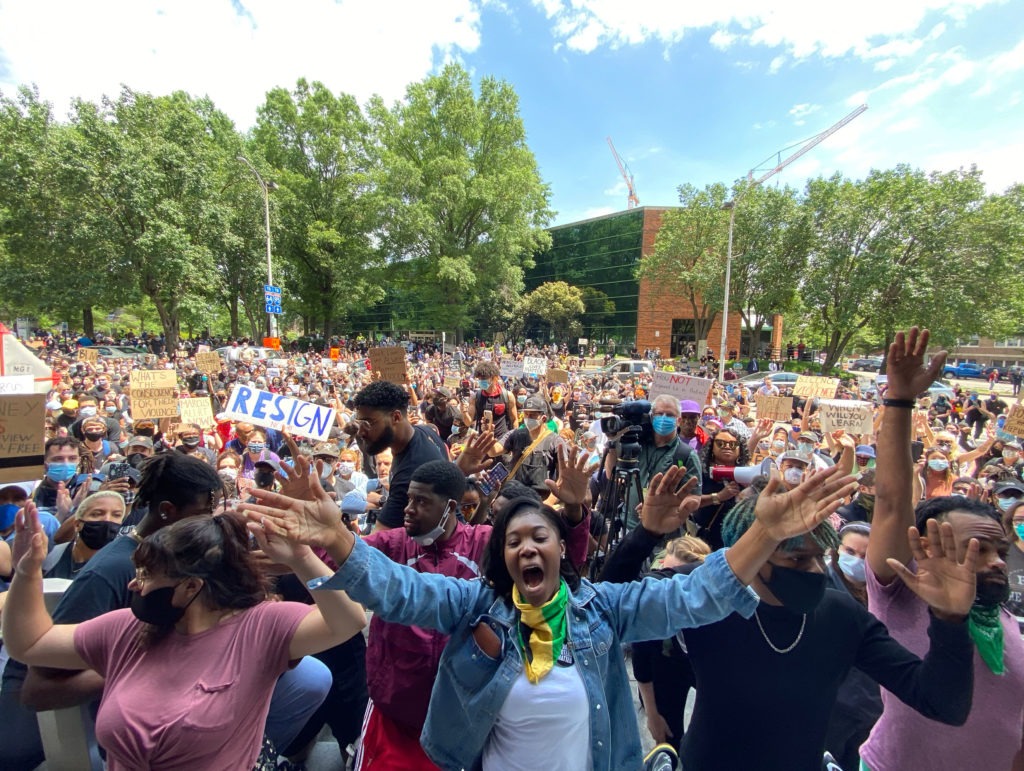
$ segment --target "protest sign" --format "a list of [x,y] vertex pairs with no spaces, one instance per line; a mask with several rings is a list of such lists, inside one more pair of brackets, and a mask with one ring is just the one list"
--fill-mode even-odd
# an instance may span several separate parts
[[443,385],[454,393],[460,388],[460,380],[458,377],[448,376],[444,378]]
[[268,367],[266,371],[266,376],[270,378],[281,377],[281,370],[276,367]]
[[199,344],[196,349],[196,353],[205,353],[210,352],[211,349],[209,345],[205,344]]
[[11,375],[7,376],[0,376],[0,395],[17,395],[32,394],[34,391],[34,380],[32,375]]
[[818,415],[821,421],[822,430],[826,433],[842,430],[849,434],[873,434],[873,404],[866,402],[843,400],[823,400],[819,402]]
[[566,370],[558,369],[550,369],[547,374],[547,378],[550,383],[556,383],[569,384],[569,374]]
[[130,394],[132,419],[153,419],[165,417],[176,417],[178,413],[177,377],[173,370],[133,370],[130,377],[131,392]]
[[835,396],[839,383],[838,379],[834,378],[800,375],[797,379],[792,395],[809,398],[831,399]]
[[273,358],[268,361],[268,365],[282,369],[287,369],[289,365],[289,359],[279,358]]
[[405,349],[399,346],[371,348],[368,354],[373,371],[378,374],[380,379],[401,385],[408,383],[406,353]]
[[215,427],[215,421],[210,400],[205,397],[179,399],[179,405],[181,422],[195,424],[205,429]]
[[653,375],[650,394],[652,400],[658,396],[665,394],[672,396],[679,400],[692,400],[703,406],[706,402],[713,384],[712,380],[672,372],[656,371]]
[[523,373],[527,375],[536,375],[541,376],[546,374],[548,366],[548,360],[543,357],[524,357],[522,362],[523,366]]
[[500,366],[500,374],[502,378],[513,379],[521,377],[524,372],[524,365],[522,361],[510,360],[502,360]]
[[789,422],[792,418],[792,409],[793,397],[773,397],[760,395],[756,397],[756,417],[760,420],[770,420],[778,422]]
[[222,362],[219,354],[215,352],[196,353],[196,361],[197,369],[202,373],[214,375],[221,373]]
[[79,348],[77,360],[83,362],[94,365],[98,363],[99,353],[97,349],[93,348]]
[[224,413],[229,419],[249,422],[259,426],[287,431],[294,435],[307,437],[321,441],[327,441],[331,430],[335,423],[335,409],[310,403],[296,398],[244,386],[234,386]]
[[1017,437],[1024,437],[1024,405],[1018,402],[1011,407],[1002,430]]
[[40,479],[44,472],[44,454],[45,432],[44,422],[46,396],[41,394],[0,396],[0,483],[21,482]]

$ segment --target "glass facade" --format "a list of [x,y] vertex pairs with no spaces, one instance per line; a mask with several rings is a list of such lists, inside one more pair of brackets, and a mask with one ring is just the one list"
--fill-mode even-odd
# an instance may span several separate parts
[[[639,208],[607,216],[551,228],[552,246],[545,252],[535,255],[535,266],[525,274],[525,288],[528,293],[545,282],[562,281],[584,290],[587,309],[582,319],[583,336],[597,343],[606,343],[610,338],[618,344],[633,345],[636,336],[639,286],[635,271],[641,259],[644,210]],[[543,330],[531,329],[526,332],[528,337],[544,336]]]

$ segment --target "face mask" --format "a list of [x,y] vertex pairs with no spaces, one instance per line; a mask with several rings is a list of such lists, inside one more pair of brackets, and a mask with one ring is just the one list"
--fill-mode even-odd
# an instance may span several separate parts
[[355,472],[355,466],[354,462],[348,461],[342,461],[338,463],[337,470],[341,476],[349,476]]
[[801,455],[809,456],[813,454],[815,449],[813,444],[805,442],[801,442],[797,444],[797,450]]
[[771,567],[772,573],[771,580],[764,582],[778,600],[789,610],[799,614],[813,612],[823,598],[826,586],[826,577],[824,573],[814,573],[773,565]]
[[876,496],[873,494],[861,493],[857,496],[857,500],[861,507],[865,509],[869,514],[872,513],[875,505]]
[[866,582],[866,573],[865,560],[856,556],[841,552],[838,559],[839,566],[843,573],[850,579],[857,582],[862,583]]
[[1018,523],[1014,525],[1014,530],[1020,540],[1024,540],[1024,523]]
[[20,508],[17,504],[9,503],[0,505],[0,531],[5,531],[11,528],[15,521],[16,515]]
[[783,478],[788,485],[795,486],[799,485],[803,478],[804,472],[802,469],[796,468],[788,468],[783,473]]
[[656,434],[660,436],[669,436],[676,432],[677,422],[675,417],[666,415],[653,416],[651,420],[652,427]]
[[520,395],[516,397],[517,405],[521,406],[525,405],[527,399],[526,395]]
[[105,432],[92,431],[88,432],[84,432],[84,436],[87,440],[92,441],[100,440],[105,436]]
[[259,442],[249,442],[247,445],[247,450],[252,453],[260,453],[264,451],[265,447],[265,443]]
[[415,542],[421,546],[428,547],[435,543],[438,538],[444,534],[444,528],[450,513],[450,509],[448,504],[453,504],[458,505],[456,501],[449,499],[446,505],[445,511],[437,525],[426,534],[413,536],[412,537]]
[[254,480],[257,486],[263,488],[269,488],[273,486],[275,477],[275,473],[272,471],[258,471],[254,473]]
[[535,418],[527,418],[524,420],[524,424],[528,430],[532,431],[536,429],[540,425],[541,421]]
[[490,381],[485,379],[479,379],[477,382],[478,388],[485,391],[490,388]]
[[198,596],[198,591],[184,607],[179,608],[172,605],[172,598],[177,586],[165,587],[153,590],[144,596],[139,592],[133,592],[131,599],[131,609],[136,618],[141,622],[161,627],[172,626],[182,618],[187,608]]
[[183,437],[181,440],[184,446],[192,448],[197,447],[200,443],[200,437]]
[[130,453],[126,458],[126,460],[133,468],[138,469],[141,465],[146,459],[145,455],[141,453]]
[[1000,510],[1005,512],[1016,503],[1018,499],[1013,497],[1007,497],[997,496],[997,505]]
[[718,413],[719,418],[726,420],[730,417],[731,413],[725,410],[719,410]]
[[78,537],[88,549],[97,550],[113,540],[117,535],[120,529],[120,524],[115,522],[101,521],[89,521],[83,523],[82,529],[79,532]]
[[117,407],[115,406],[109,406],[105,407],[105,412],[109,414],[113,414],[117,411]]
[[88,406],[84,407],[81,407],[79,411],[79,416],[84,418],[85,417],[94,417],[97,413],[97,408],[94,406]]
[[772,441],[772,448],[777,451],[781,451],[785,449],[787,443],[783,441]]
[[228,482],[234,482],[238,476],[238,471],[236,468],[226,467],[219,470],[218,474],[221,479]]
[[763,450],[761,451],[766,450],[770,447],[770,443],[766,440],[765,440],[758,442],[758,449]]
[[73,478],[77,471],[77,463],[48,463],[46,466],[46,476],[50,481],[55,483],[66,482]]
[[936,471],[943,471],[947,470],[949,466],[949,461],[942,459],[932,459],[928,461],[928,466],[931,470]]

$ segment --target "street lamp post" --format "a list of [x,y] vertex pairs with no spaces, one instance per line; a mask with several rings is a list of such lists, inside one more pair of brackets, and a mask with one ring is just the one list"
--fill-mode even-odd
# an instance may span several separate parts
[[735,199],[722,204],[722,209],[728,209],[730,213],[724,297],[719,358],[718,378],[720,382],[724,381],[724,373],[726,357],[727,337],[731,276],[731,268],[735,211]]
[[[239,155],[238,160],[242,161],[254,174],[263,192],[264,197],[265,211],[266,252],[267,270],[267,284],[273,287],[271,239],[269,200],[269,191],[278,187],[274,182],[265,182],[253,164],[243,155]],[[268,337],[277,338],[277,326],[275,313],[268,313]]]

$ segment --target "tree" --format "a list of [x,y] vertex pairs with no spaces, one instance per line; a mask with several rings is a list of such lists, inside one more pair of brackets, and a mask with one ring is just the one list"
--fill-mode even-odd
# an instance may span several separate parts
[[609,320],[613,318],[616,311],[615,304],[606,293],[592,287],[583,287],[581,291],[585,309],[584,312],[583,329],[589,339],[596,337],[598,332]]
[[648,281],[655,296],[666,294],[682,297],[690,306],[697,341],[706,340],[716,316],[721,309],[727,249],[729,214],[722,210],[727,191],[725,185],[716,183],[699,190],[688,183],[678,187],[681,210],[666,212],[656,239],[654,253],[642,261],[638,268],[639,279]]
[[436,329],[455,329],[458,334],[506,288],[521,293],[524,268],[532,264],[532,254],[551,243],[543,228],[551,217],[548,187],[541,181],[535,158],[529,150],[515,92],[507,82],[483,77],[476,97],[468,72],[452,63],[439,73],[407,88],[405,99],[388,110],[379,96],[371,100],[368,110],[376,142],[376,186],[381,196],[382,220],[376,237],[391,268],[388,281],[410,287],[421,302],[423,322]]
[[553,336],[557,342],[567,342],[578,325],[578,320],[585,310],[582,291],[561,281],[543,283],[524,298],[524,308],[527,313],[539,319],[549,327]]

